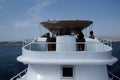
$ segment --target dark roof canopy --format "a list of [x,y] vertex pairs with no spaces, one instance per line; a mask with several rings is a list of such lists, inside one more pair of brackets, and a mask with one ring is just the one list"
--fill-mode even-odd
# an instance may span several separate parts
[[78,31],[82,30],[87,27],[93,23],[92,21],[82,20],[67,20],[53,21],[49,21],[49,20],[46,22],[41,22],[41,23],[43,26],[51,31],[57,32],[61,30],[59,29],[68,29],[72,31],[78,32]]

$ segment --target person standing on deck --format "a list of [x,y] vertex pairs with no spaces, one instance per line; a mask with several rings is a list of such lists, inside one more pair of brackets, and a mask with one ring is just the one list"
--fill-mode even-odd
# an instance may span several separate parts
[[77,38],[78,36],[77,41],[78,42],[82,42],[77,44],[78,50],[83,51],[84,51],[85,47],[84,41],[85,43],[84,35],[81,31],[79,32]]
[[90,30],[90,34],[89,38],[94,39],[95,37],[92,30],[91,32]]

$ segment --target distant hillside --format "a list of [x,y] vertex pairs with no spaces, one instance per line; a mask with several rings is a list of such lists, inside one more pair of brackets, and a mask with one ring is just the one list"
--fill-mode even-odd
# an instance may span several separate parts
[[114,42],[120,42],[120,37],[115,37],[111,36],[113,37],[107,36],[98,36],[98,39],[108,39],[113,41]]
[[11,44],[22,43],[22,41],[4,41],[0,42],[0,44]]
[[120,39],[114,39],[116,40],[111,40],[114,42],[120,42]]

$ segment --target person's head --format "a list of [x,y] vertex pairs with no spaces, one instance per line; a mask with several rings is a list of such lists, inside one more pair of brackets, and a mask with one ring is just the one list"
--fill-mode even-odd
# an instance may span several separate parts
[[90,35],[93,35],[93,31],[90,31]]
[[50,33],[45,34],[48,36],[50,36]]

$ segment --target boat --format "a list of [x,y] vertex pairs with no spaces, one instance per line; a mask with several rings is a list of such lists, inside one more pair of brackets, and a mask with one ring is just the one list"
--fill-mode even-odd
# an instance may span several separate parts
[[[120,80],[120,78],[116,76],[107,70],[107,66],[110,65],[112,65],[118,61],[118,59],[116,57],[112,56],[112,45],[111,40],[100,40],[95,37],[94,39],[87,36],[85,37],[82,31],[86,29],[93,24],[93,21],[87,20],[57,20],[51,21],[49,20],[47,21],[39,23],[50,32],[36,38],[32,41],[28,43],[25,44],[22,48],[22,55],[18,56],[17,59],[18,61],[28,65],[28,67],[24,70],[9,80],[113,80],[115,77],[116,79],[115,80]],[[113,75],[111,76],[108,75]],[[82,39],[81,37],[82,35]]]

